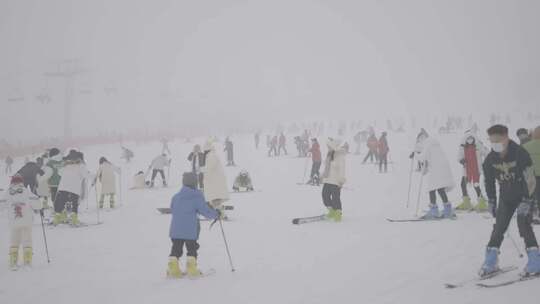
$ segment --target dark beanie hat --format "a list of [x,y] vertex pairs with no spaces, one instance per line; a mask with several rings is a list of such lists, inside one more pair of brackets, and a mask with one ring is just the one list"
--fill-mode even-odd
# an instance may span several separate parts
[[183,185],[188,187],[195,188],[197,187],[197,176],[195,173],[189,172],[187,172],[183,174]]
[[55,148],[53,148],[49,150],[49,157],[53,157],[59,154],[60,154],[60,153],[59,149]]

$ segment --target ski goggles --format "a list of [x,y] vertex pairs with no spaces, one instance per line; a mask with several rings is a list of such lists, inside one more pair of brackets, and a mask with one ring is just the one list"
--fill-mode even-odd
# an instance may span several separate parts
[[9,194],[12,195],[18,194],[22,194],[24,190],[23,188],[18,188],[14,189],[13,188],[9,189]]

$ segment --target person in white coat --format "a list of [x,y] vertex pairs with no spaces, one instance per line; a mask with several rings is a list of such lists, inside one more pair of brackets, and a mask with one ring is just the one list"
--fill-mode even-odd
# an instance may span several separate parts
[[[429,192],[430,204],[430,209],[424,216],[424,218],[438,218],[442,217],[446,218],[450,218],[454,215],[451,204],[448,200],[447,191],[451,190],[455,185],[449,162],[439,142],[425,133],[418,138],[418,145],[422,151],[419,155],[419,160],[422,165],[422,173],[427,181],[427,188]],[[439,209],[436,202],[436,194],[438,193],[443,203],[444,208],[442,214],[439,213]]]
[[172,160],[168,159],[167,155],[163,153],[155,158],[153,160],[151,164],[148,169],[148,170],[152,169],[152,175],[151,180],[150,187],[154,187],[154,182],[157,175],[159,173],[161,177],[163,185],[163,187],[167,187],[167,182],[165,176],[164,169],[165,167],[169,167],[171,161]]
[[214,208],[220,210],[223,218],[226,218],[224,207],[223,203],[229,200],[229,195],[226,178],[223,166],[215,150],[215,147],[210,140],[205,143],[203,148],[205,160],[204,161],[204,165],[199,169],[203,173],[204,193],[206,201]]
[[70,208],[67,208],[71,213],[69,222],[74,226],[78,226],[80,223],[78,217],[78,210],[79,200],[83,192],[83,182],[90,177],[90,173],[87,169],[84,163],[82,153],[77,151],[72,150],[64,159],[64,166],[60,169],[62,178],[58,188],[58,193],[54,202],[54,209],[55,213],[53,221],[53,224],[56,225],[67,222],[67,215],[66,204],[70,202]]
[[101,185],[101,189],[99,199],[99,207],[101,210],[104,206],[106,195],[109,199],[110,208],[114,210],[115,204],[115,196],[117,191],[116,184],[116,174],[121,174],[121,169],[108,161],[105,157],[100,157],[99,162],[100,166],[96,173],[96,178],[93,183],[94,187],[97,181],[99,181]]
[[17,174],[11,178],[10,186],[6,194],[5,198],[8,208],[8,213],[10,229],[10,246],[9,253],[10,259],[9,264],[11,269],[15,271],[18,267],[19,250],[22,245],[23,251],[23,261],[25,266],[30,266],[32,261],[32,230],[34,210],[40,210],[41,206],[39,199],[26,188],[24,186],[24,182],[23,177]]
[[323,185],[322,194],[323,204],[327,207],[328,211],[327,218],[336,222],[341,222],[342,216],[341,189],[346,181],[346,163],[345,159],[346,153],[345,149],[341,145],[341,141],[336,139],[329,138],[327,143],[328,151],[325,161],[325,165],[322,177]]

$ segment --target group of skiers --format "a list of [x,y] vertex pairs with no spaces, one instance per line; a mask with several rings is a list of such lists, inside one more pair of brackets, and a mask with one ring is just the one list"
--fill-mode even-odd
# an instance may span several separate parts
[[[10,268],[14,270],[18,269],[19,249],[23,246],[23,264],[28,267],[32,263],[32,224],[34,211],[39,212],[43,222],[45,210],[49,209],[49,199],[53,205],[53,216],[52,225],[69,224],[73,226],[79,226],[78,210],[80,201],[87,195],[87,184],[93,176],[86,167],[83,152],[72,149],[63,157],[58,148],[51,148],[34,162],[28,161],[16,174],[11,177],[10,185],[5,198],[8,208],[8,213],[11,230],[11,242],[9,251],[10,261]],[[116,174],[120,174],[120,169],[112,165],[105,157],[101,157],[99,161],[100,165],[92,182],[93,187],[98,181],[101,185],[101,195],[99,201],[99,208],[103,208],[105,196],[109,197],[110,207],[114,208],[116,189]]]

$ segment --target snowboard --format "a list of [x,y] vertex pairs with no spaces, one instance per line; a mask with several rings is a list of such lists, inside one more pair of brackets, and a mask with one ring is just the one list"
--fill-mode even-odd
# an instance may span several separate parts
[[309,217],[295,218],[292,220],[292,224],[298,225],[303,224],[315,222],[322,221],[326,220],[327,218],[326,214],[322,215]]

